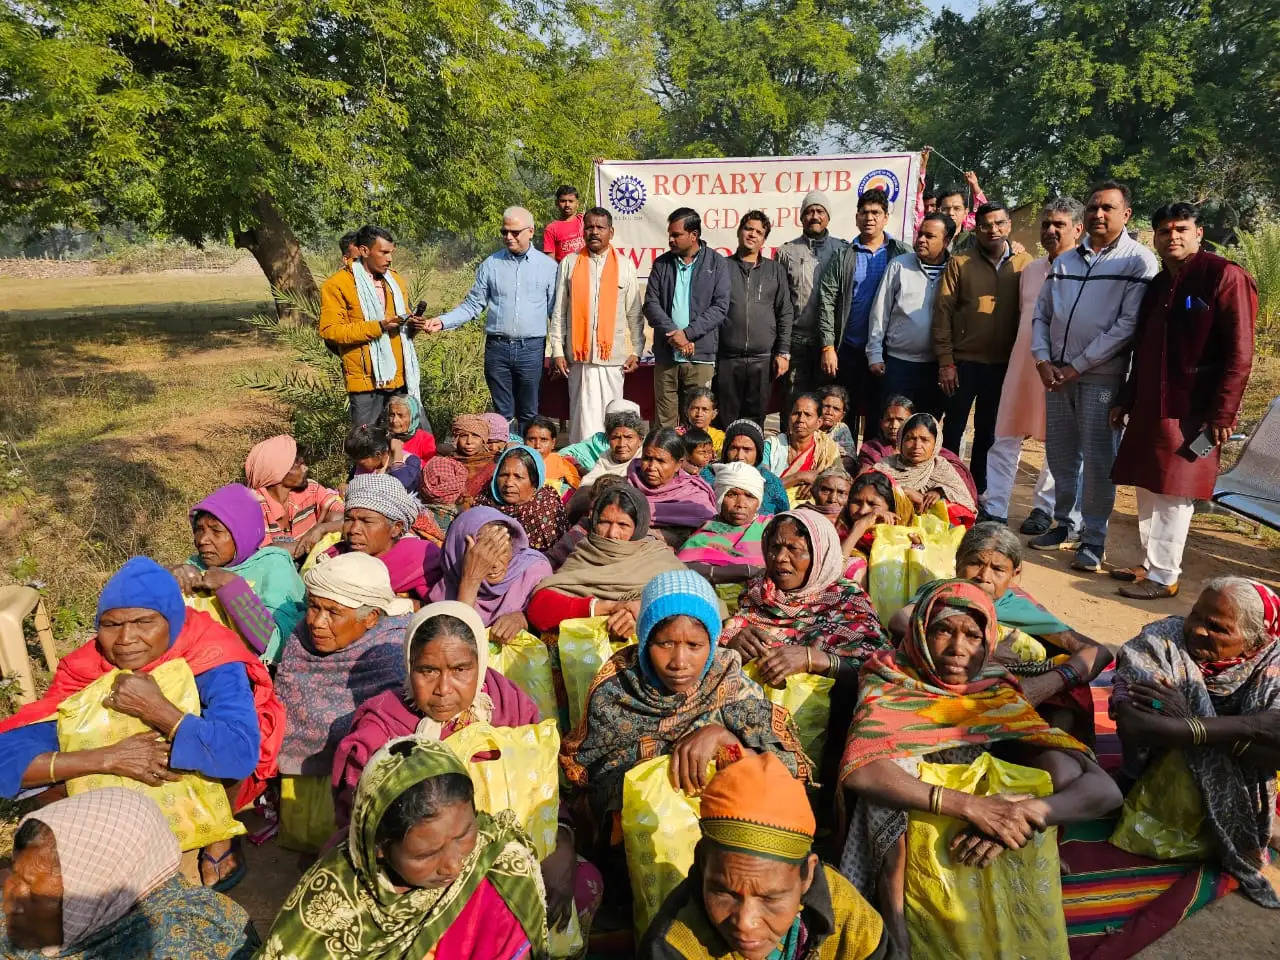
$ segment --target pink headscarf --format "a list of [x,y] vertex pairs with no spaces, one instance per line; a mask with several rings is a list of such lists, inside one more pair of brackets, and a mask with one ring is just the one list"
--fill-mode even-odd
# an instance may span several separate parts
[[157,804],[141,792],[121,787],[105,787],[57,801],[24,817],[23,822],[34,819],[50,828],[55,840],[63,886],[62,919],[64,951],[117,921],[177,871],[181,856],[178,842]]
[[492,442],[500,440],[506,442],[510,437],[510,428],[507,419],[498,413],[486,413],[482,417],[489,429],[488,441]]
[[247,486],[254,489],[260,489],[280,483],[292,468],[297,458],[297,444],[290,435],[277,435],[259,443],[252,448],[247,456],[244,466]]
[[1251,581],[1262,601],[1264,616],[1265,631],[1272,641],[1280,640],[1280,596],[1269,587],[1257,581]]

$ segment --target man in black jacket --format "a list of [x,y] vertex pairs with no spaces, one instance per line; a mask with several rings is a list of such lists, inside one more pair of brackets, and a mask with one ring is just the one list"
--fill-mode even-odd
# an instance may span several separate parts
[[716,380],[716,397],[721,423],[726,425],[741,417],[752,419],[763,427],[773,380],[788,373],[793,310],[786,271],[778,261],[763,257],[761,252],[772,227],[768,218],[761,210],[751,210],[744,215],[737,228],[738,248],[728,261],[731,289],[728,317],[720,333]]
[[730,281],[727,260],[700,240],[701,219],[692,208],[678,208],[668,218],[669,252],[656,259],[647,282],[643,313],[653,329],[655,417],[657,427],[677,427],[685,398],[694,388],[710,386],[715,369],[720,327],[727,316],[730,298]]

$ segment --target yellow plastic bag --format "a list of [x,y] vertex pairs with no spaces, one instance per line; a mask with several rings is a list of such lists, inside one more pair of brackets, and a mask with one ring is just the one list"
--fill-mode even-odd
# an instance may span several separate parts
[[966,531],[963,526],[950,526],[943,507],[941,516],[938,511],[942,504],[936,504],[928,514],[914,518],[910,525],[879,525],[875,527],[868,569],[868,590],[878,616],[884,623],[908,603],[919,587],[934,580],[953,577],[955,573],[955,552]]
[[638,764],[625,775],[623,786],[622,825],[626,857],[633,895],[633,916],[637,937],[642,936],[670,892],[685,879],[693,862],[694,849],[701,835],[698,820],[701,799],[687,796],[671,785],[669,778],[670,757],[665,755]]
[[1161,860],[1209,860],[1213,857],[1214,845],[1211,830],[1204,822],[1204,810],[1201,792],[1186,763],[1182,751],[1170,749],[1150,765],[1126,796],[1120,817],[1110,839],[1113,845],[1134,854]]
[[[953,960],[958,957],[986,960],[1067,960],[1069,954],[1063,906],[1056,827],[1034,835],[1022,850],[1006,851],[986,868],[963,866],[953,862],[948,846],[964,823],[952,818],[911,811],[908,825],[905,904],[913,960]],[[970,765],[920,764],[921,780],[979,796],[1011,792],[1043,796],[1052,792],[1052,779],[1046,771],[1007,763],[984,752]]]
[[570,729],[576,728],[585,710],[589,689],[601,667],[614,653],[635,642],[634,638],[630,641],[616,643],[612,641],[605,626],[607,617],[568,619],[560,623],[558,645],[561,670],[568,702],[568,713]]
[[[234,818],[223,784],[197,773],[184,773],[179,780],[152,787],[130,778],[99,773],[67,781],[67,791],[70,796],[110,786],[121,786],[144,793],[158,804],[184,851],[202,848],[208,844],[246,833],[245,827]],[[121,671],[113,669],[62,702],[58,707],[57,722],[59,750],[72,751],[104,747],[152,729],[142,721],[104,706],[103,702]],[[163,663],[150,672],[167,699],[185,713],[200,715],[200,700],[191,669],[183,658]]]
[[568,922],[563,929],[557,929],[548,925],[548,956],[552,958],[572,958],[580,956],[584,951],[586,944],[582,931],[576,907],[570,909]]
[[760,684],[768,700],[785,708],[789,711],[797,726],[800,740],[807,755],[817,763],[821,762],[827,738],[830,714],[830,693],[835,681],[825,676],[803,673],[788,677],[784,688],[771,687],[761,679],[757,662],[753,661],[743,669],[750,678]]
[[[475,788],[475,808],[491,813],[512,809],[532,839],[539,859],[544,859],[555,849],[559,811],[558,758],[560,739],[556,720],[552,717],[537,724],[512,728],[475,724],[464,727],[443,741],[467,766]],[[494,760],[474,760],[475,755],[490,752],[499,754]]]
[[715,592],[724,605],[729,617],[735,615],[739,607],[741,596],[745,589],[745,583],[723,583],[714,586]]
[[525,631],[521,631],[506,645],[490,644],[490,666],[519,686],[536,703],[543,718],[554,718],[559,714],[549,650],[541,639]]
[[301,852],[318,852],[336,831],[336,826],[332,787],[328,775],[281,775],[278,844],[288,849]]

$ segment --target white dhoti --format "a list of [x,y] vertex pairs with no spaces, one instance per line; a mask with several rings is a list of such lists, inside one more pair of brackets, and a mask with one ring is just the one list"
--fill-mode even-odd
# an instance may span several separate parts
[[1191,521],[1194,514],[1194,499],[1160,494],[1135,486],[1140,540],[1144,553],[1144,564],[1149,579],[1164,586],[1170,586],[1179,580],[1182,559]]
[[570,443],[577,443],[604,430],[605,409],[612,400],[623,398],[624,378],[621,365],[607,365],[584,362],[571,362],[568,381],[570,416]]

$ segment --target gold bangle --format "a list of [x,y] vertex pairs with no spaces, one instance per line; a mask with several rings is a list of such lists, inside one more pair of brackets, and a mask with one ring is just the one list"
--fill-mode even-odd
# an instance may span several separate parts
[[812,648],[806,646],[805,650],[806,654],[806,673],[813,674],[812,652]]
[[56,758],[58,754],[58,751],[54,751],[51,755],[49,763],[49,772],[48,777],[51,784],[57,782],[54,769]]
[[1185,722],[1191,732],[1193,745],[1200,745],[1199,732],[1196,727],[1194,718],[1186,718]]
[[172,741],[185,717],[187,715],[183,713],[171,728],[167,735],[168,740]]
[[1252,741],[1248,739],[1237,741],[1233,746],[1231,752],[1232,756],[1239,758],[1252,746]]
[[941,815],[942,798],[943,788],[940,784],[931,788],[930,801],[930,812],[935,815]]

